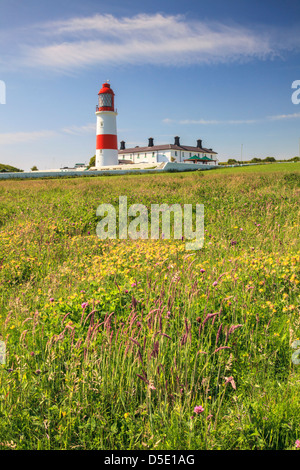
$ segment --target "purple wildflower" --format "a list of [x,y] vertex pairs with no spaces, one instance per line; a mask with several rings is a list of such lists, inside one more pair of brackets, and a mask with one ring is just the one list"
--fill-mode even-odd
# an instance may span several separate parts
[[233,333],[234,330],[243,326],[242,324],[238,324],[236,325],[232,325],[229,330],[228,334],[231,335],[229,334]]
[[231,347],[226,346],[222,346],[218,348],[214,351],[214,353],[213,354],[218,352],[219,351],[223,349],[231,349]]

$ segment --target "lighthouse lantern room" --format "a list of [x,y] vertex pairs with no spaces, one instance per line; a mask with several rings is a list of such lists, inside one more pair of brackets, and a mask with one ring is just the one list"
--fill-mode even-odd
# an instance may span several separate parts
[[114,107],[114,93],[110,86],[110,84],[106,82],[102,86],[98,94],[98,104],[96,107],[97,125],[96,132],[96,159],[95,166],[98,168],[105,166],[118,165],[118,155],[117,132],[116,119],[117,113]]

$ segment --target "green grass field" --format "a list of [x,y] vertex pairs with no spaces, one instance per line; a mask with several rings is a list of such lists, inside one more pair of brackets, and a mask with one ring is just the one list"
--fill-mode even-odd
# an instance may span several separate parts
[[[296,442],[300,437],[300,366],[293,359],[293,342],[300,339],[299,278],[300,255],[299,229],[300,163],[220,169],[214,171],[64,179],[0,181],[0,338],[6,345],[6,356],[0,365],[0,449],[110,449],[114,450],[153,449],[226,449],[296,449]],[[102,203],[111,203],[117,208],[120,195],[128,196],[128,204],[141,203],[150,208],[151,203],[205,204],[205,239],[203,249],[186,252],[184,240],[100,240],[96,235],[96,209]]]

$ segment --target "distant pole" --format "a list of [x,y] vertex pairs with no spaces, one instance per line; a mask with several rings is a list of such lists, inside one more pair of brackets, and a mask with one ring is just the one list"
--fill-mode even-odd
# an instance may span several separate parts
[[241,163],[242,165],[243,157],[243,144],[241,144]]

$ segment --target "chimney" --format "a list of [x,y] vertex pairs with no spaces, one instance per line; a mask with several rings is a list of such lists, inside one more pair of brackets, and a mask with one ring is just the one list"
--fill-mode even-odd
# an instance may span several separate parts
[[176,136],[174,138],[174,145],[180,146],[180,137]]
[[120,150],[125,150],[125,141],[121,141],[120,144]]
[[148,147],[153,147],[154,146],[153,142],[153,138],[152,137],[148,139]]
[[202,148],[202,141],[203,140],[199,139],[197,141],[197,146],[198,148]]

